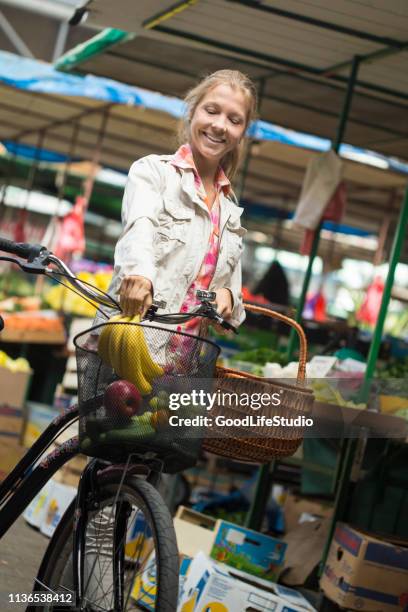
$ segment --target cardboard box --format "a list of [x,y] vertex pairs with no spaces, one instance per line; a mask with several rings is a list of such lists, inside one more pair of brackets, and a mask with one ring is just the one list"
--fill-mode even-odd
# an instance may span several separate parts
[[341,606],[353,610],[360,610],[374,612],[394,612],[406,610],[408,606],[408,541],[399,543],[392,543],[361,532],[343,523],[338,523],[334,535],[320,585],[327,597]]
[[26,452],[26,449],[21,446],[15,437],[0,437],[0,483],[10,473]]
[[[143,570],[138,573],[134,582],[130,598],[134,599],[139,608],[151,612],[155,612],[156,608],[155,604],[157,591],[156,570],[156,564],[154,561],[154,550],[147,559]],[[179,603],[184,590],[184,585],[187,578],[187,574],[192,558],[181,555],[179,571]]]
[[194,557],[197,552],[201,551],[209,555],[213,545],[216,534],[215,530],[217,521],[211,517],[187,508],[183,506],[179,506],[173,522],[176,534],[179,552],[190,557]]
[[76,495],[76,488],[54,481],[52,489],[47,497],[40,527],[40,531],[46,536],[51,537],[53,534],[62,516],[69,505]]
[[330,517],[333,512],[332,506],[326,502],[294,495],[290,493],[286,496],[284,505],[285,525],[285,532],[288,533],[295,529],[302,523],[313,517],[317,519]]
[[224,563],[243,571],[271,580],[277,579],[283,567],[286,545],[283,541],[222,520],[218,520],[190,509],[180,506],[175,516],[174,523],[179,550],[182,554],[193,557],[200,551],[220,562]]
[[215,612],[278,612],[314,612],[315,610],[302,595],[291,589],[266,581],[217,563],[202,553],[198,553],[191,563],[180,599],[178,612],[194,612],[198,611]]
[[285,555],[284,568],[280,576],[280,582],[289,586],[298,586],[303,585],[321,561],[324,549],[328,536],[330,524],[329,519],[318,519],[312,522],[308,521],[300,524],[286,535],[283,540],[288,544]]
[[72,486],[77,488],[78,486],[81,475],[86,466],[87,462],[87,458],[83,455],[80,454],[75,456],[68,462],[61,467],[56,473],[53,477],[55,481]]
[[[129,528],[127,533],[127,537],[125,549],[126,558],[131,559],[139,558],[139,562],[143,563],[145,558],[147,558],[154,546],[152,539],[152,534],[150,529],[146,522],[144,514],[137,511],[137,509],[134,509],[133,514],[128,521]],[[141,545],[143,542],[143,547],[141,550]]]
[[26,406],[27,414],[23,438],[23,444],[29,449],[50,423],[59,413],[59,411],[52,407],[41,403],[28,401]]
[[17,408],[23,408],[28,390],[29,385],[32,372],[13,372],[6,368],[0,366],[0,404],[7,404],[10,406]]
[[0,404],[0,440],[7,438],[13,438],[18,441],[21,441],[23,431],[24,417],[22,409],[5,404]]
[[216,560],[255,576],[259,576],[267,580],[276,581],[282,570],[287,544],[283,541],[234,524],[223,521],[217,521],[216,536],[211,551],[210,556]]
[[47,509],[48,500],[54,486],[54,480],[49,480],[29,504],[23,514],[24,519],[33,527],[40,528]]

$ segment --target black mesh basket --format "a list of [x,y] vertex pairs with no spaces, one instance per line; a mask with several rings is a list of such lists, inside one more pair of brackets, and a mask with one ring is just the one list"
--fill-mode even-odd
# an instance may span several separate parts
[[195,464],[200,450],[204,432],[195,419],[194,426],[187,420],[200,415],[200,406],[184,404],[177,411],[178,418],[176,427],[168,421],[174,414],[169,407],[171,395],[175,393],[191,394],[198,381],[201,389],[205,380],[211,388],[217,358],[220,350],[216,344],[203,338],[153,325],[118,322],[111,322],[98,326],[78,335],[74,340],[77,359],[79,414],[79,434],[81,453],[117,462],[124,462],[131,453],[143,460],[157,458],[163,462],[163,470],[170,473],[182,470]]

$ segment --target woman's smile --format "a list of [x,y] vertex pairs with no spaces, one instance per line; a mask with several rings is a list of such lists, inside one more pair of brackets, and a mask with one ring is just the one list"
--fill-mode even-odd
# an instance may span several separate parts
[[230,151],[237,147],[245,132],[247,104],[244,94],[239,90],[235,89],[228,85],[218,85],[208,92],[198,105],[191,120],[190,130],[191,146],[194,157],[199,161],[209,163],[216,168],[224,156]]
[[215,136],[210,133],[206,131],[203,131],[202,133],[207,140],[211,143],[218,144],[224,144],[226,141],[226,139],[218,136]]

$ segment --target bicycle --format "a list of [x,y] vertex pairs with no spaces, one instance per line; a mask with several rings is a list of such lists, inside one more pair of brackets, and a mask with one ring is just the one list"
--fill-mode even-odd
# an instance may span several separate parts
[[[145,594],[154,609],[160,612],[174,612],[177,608],[179,566],[177,544],[171,516],[156,488],[163,470],[175,473],[194,463],[199,447],[199,439],[193,442],[183,436],[176,442],[163,435],[159,447],[152,437],[148,440],[107,446],[99,440],[110,433],[105,429],[96,439],[90,460],[81,476],[76,497],[65,512],[52,537],[41,563],[27,611],[66,610],[123,612],[134,609],[141,609],[131,596],[131,591],[143,572],[154,576],[154,586]],[[0,485],[0,539],[54,473],[79,452],[84,452],[84,445],[92,419],[101,409],[108,378],[115,383],[119,377],[107,364],[102,363],[96,348],[91,347],[97,328],[93,327],[90,331],[75,338],[79,370],[79,402],[55,418]],[[166,304],[154,303],[139,326],[146,336],[149,329],[154,337],[186,337],[194,351],[187,354],[189,373],[211,376],[220,348],[210,340],[172,331],[155,324],[178,325],[197,316],[214,321],[226,329],[237,331],[216,312],[212,304],[215,294],[198,291],[199,307],[188,313],[158,314],[158,310]],[[108,294],[77,278],[63,262],[41,245],[18,243],[0,238],[0,250],[18,257],[1,256],[0,260],[16,264],[25,272],[45,275],[68,287],[96,306],[99,311],[103,307],[120,312],[120,305]],[[68,426],[79,420],[84,430],[44,457],[45,452]],[[165,378],[168,391],[173,384],[185,384],[185,379],[170,369]],[[112,418],[106,419],[106,413],[99,423],[112,426]],[[133,551],[127,545],[129,533],[133,533]],[[107,323],[97,326],[115,325],[119,323]],[[0,332],[4,324],[0,316]],[[157,416],[156,425],[162,421]]]

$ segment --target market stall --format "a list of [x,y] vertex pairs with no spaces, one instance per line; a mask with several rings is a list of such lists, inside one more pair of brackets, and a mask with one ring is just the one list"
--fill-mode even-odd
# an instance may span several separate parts
[[[40,93],[17,91],[9,88],[20,84],[7,77],[7,87],[2,87],[8,99],[2,108],[5,114],[2,120],[7,126],[7,140],[33,146],[39,151],[55,151],[66,156],[89,157],[96,143],[101,163],[125,169],[134,158],[149,151],[154,146],[156,151],[168,152],[168,136],[180,111],[171,110],[172,117],[163,113],[163,101],[156,98],[151,103],[155,110],[146,110],[148,103],[140,91],[138,101],[140,108],[112,105],[112,100],[102,96],[103,102],[93,102],[80,98],[66,99],[66,90],[45,99]],[[308,150],[294,149],[287,144],[293,134],[287,130],[278,129],[258,123],[253,132],[254,141],[242,181],[242,197],[250,218],[257,205],[261,204],[262,212],[257,218],[283,212],[289,218],[294,209],[298,192],[307,162],[313,154]],[[370,156],[376,160],[377,168],[369,168],[352,161],[346,162],[346,178],[349,183],[349,204],[344,222],[353,227],[376,233],[382,228],[384,215],[393,196],[395,201],[389,235],[397,228],[381,316],[373,340],[369,363],[375,363],[390,290],[396,265],[402,251],[406,220],[405,207],[398,218],[398,207],[406,181],[404,164],[378,156]],[[336,44],[331,40],[329,68],[302,66],[289,58],[283,58],[282,50],[276,50],[282,57],[261,56],[259,51],[232,48],[232,42],[226,41],[222,49],[231,59],[235,54],[250,55],[259,64],[255,69],[269,72],[269,64],[277,64],[305,73],[314,73],[313,93],[336,90],[336,102],[344,93],[343,88],[347,80],[343,72],[350,67],[345,64]],[[365,109],[365,120],[352,119],[349,141],[360,146],[366,146],[397,155],[403,150],[398,148],[403,134],[397,133],[393,125],[367,120],[369,107],[380,103],[371,94],[385,88],[385,82],[374,82],[370,84],[357,80],[356,85],[359,91],[358,100]],[[142,17],[149,22],[145,27],[154,32],[150,42],[160,41],[160,34],[171,37],[175,32],[164,32],[162,22],[175,18],[179,38],[191,38],[187,31],[196,30],[194,45],[207,47],[215,41],[204,40],[197,24],[203,16],[202,12],[195,12],[200,4],[207,10],[211,4],[211,10],[222,8],[218,3],[197,3],[198,7],[187,1],[182,3],[196,20],[183,25],[183,12],[164,13],[149,20],[147,14]],[[367,52],[361,63],[363,74],[368,70],[364,60],[376,58],[377,45],[389,44],[388,56],[402,48],[397,42],[374,33],[362,43],[361,31],[345,31],[345,26],[338,24],[329,25],[308,16],[309,25],[335,31],[336,37],[343,36],[359,39],[358,47],[348,50],[349,56]],[[337,517],[344,509],[350,471],[353,461],[355,440],[344,445],[340,461],[336,469]],[[398,105],[404,97],[388,83],[387,101],[383,100],[382,117],[388,116],[391,107],[395,118]],[[325,113],[316,130],[325,128],[324,135],[330,139],[335,138],[336,113]],[[305,117],[314,110],[299,102],[296,106],[296,118],[303,129],[314,129]],[[337,149],[343,139],[347,116],[346,108],[351,99],[351,87],[335,142]],[[261,20],[265,19],[266,7],[247,4],[239,16],[246,21],[253,11],[262,11]],[[291,86],[295,88],[301,78],[306,83],[304,76],[281,74],[275,71],[272,80],[272,91],[280,78],[294,79]],[[25,125],[22,129],[18,119],[13,119],[13,111],[20,117],[28,99],[37,103],[30,114],[24,114]],[[267,115],[268,90],[264,82],[261,112],[262,118],[272,118],[275,100],[271,106],[271,115]],[[263,508],[259,505],[252,509],[250,520],[253,526],[258,527]],[[135,102],[135,91],[121,88],[120,101]],[[324,150],[330,143],[309,140],[306,148]],[[282,124],[288,124],[286,103],[293,107],[293,100],[282,100]],[[366,152],[348,148],[348,158],[357,159]],[[282,18],[286,23],[295,16],[281,10],[277,24]],[[252,222],[254,231],[264,229],[264,223],[256,220],[256,213]],[[69,86],[70,94],[79,92],[74,87],[80,84],[72,76]],[[286,239],[294,244],[296,236],[289,225]],[[381,144],[384,135],[392,140],[395,146]],[[368,427],[367,421],[362,419],[361,430]],[[300,320],[303,305],[301,300],[298,315]],[[104,2],[91,2],[89,6],[99,4],[99,9]],[[52,107],[55,113],[55,117],[48,118]],[[334,81],[336,88],[328,84],[327,79]],[[76,135],[74,151],[72,147],[74,131]],[[279,181],[271,180],[275,175],[279,175]],[[311,273],[313,255],[309,260]],[[158,3],[158,9],[163,9],[162,3]],[[332,76],[338,70],[340,77]],[[280,197],[282,204],[275,206]],[[407,256],[403,251],[401,261]],[[303,288],[306,296],[307,282]],[[284,139],[285,144],[276,144]],[[39,88],[37,81],[33,89]],[[269,490],[264,487],[265,496]],[[342,153],[346,158],[346,149]]]
[[[181,2],[175,11],[158,2],[153,9],[145,3],[134,9],[135,35],[127,31],[131,5],[126,5],[126,22],[102,0],[86,3],[92,19],[101,24],[123,30],[108,30],[89,45],[85,45],[61,59],[60,67],[68,70],[73,66],[101,74],[130,75],[130,66],[138,65],[137,74],[145,86],[154,82],[161,90],[174,92],[192,82],[204,61],[199,51],[206,50],[205,69],[215,69],[226,62],[249,73],[260,81],[262,94],[262,117],[303,129],[305,125],[311,126],[311,130],[334,140],[336,151],[345,135],[348,142],[404,157],[406,134],[400,132],[401,121],[395,120],[399,112],[406,114],[407,91],[402,72],[406,45],[402,24],[408,17],[404,8],[390,13],[387,8],[378,4],[368,7],[349,2],[346,8],[341,2],[318,8],[297,3],[292,6],[250,2]],[[407,201],[406,197],[400,213],[390,260],[390,267],[377,324],[372,340],[365,380],[372,376],[377,357],[396,266],[400,259],[405,235]],[[342,465],[343,479],[338,491],[338,506],[343,506],[355,450],[350,443],[344,450]],[[315,235],[300,301],[298,320],[301,316],[321,230],[320,226]],[[215,12],[229,21],[231,8],[237,9],[233,12],[234,26],[228,33],[222,28],[223,18],[218,20],[219,33],[212,19]],[[187,49],[195,70],[189,72],[177,58]],[[292,42],[289,46],[285,43],[288,36]],[[354,93],[354,99],[349,113],[351,97]],[[343,114],[340,109],[344,95]],[[343,94],[348,86],[348,95]]]

